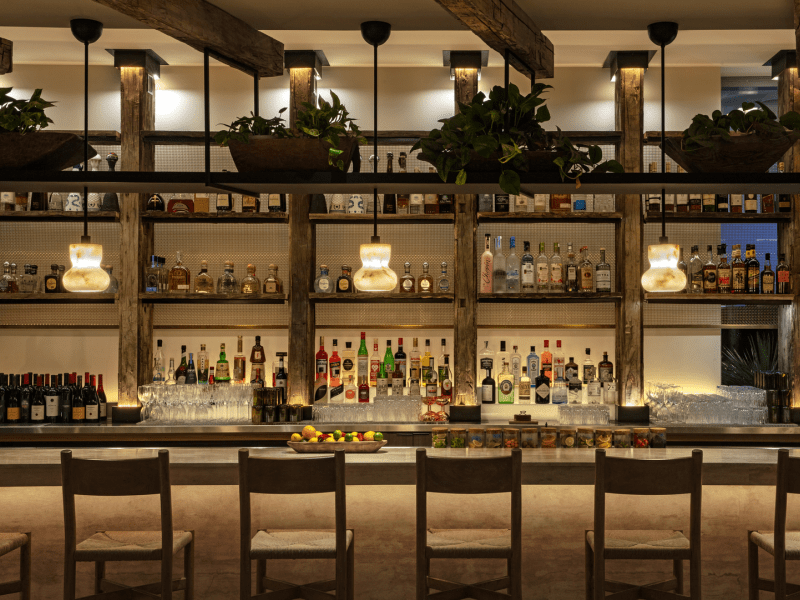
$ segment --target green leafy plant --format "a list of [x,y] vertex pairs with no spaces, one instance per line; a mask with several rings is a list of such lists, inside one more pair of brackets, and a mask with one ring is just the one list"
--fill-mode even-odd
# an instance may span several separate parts
[[[249,144],[251,135],[267,135],[279,138],[314,138],[330,143],[328,161],[330,165],[335,165],[344,171],[344,161],[339,157],[343,152],[339,147],[340,137],[356,137],[362,145],[366,140],[361,136],[359,128],[337,95],[331,91],[332,103],[320,98],[318,107],[306,102],[302,103],[304,110],[298,112],[296,118],[296,126],[293,130],[286,127],[284,119],[279,116],[269,119],[253,116],[240,118],[228,125],[223,125],[229,130],[217,132],[214,140],[223,147],[233,140]],[[288,109],[282,108],[278,114],[280,115]]]
[[[720,110],[714,111],[711,116],[698,114],[693,118],[692,123],[683,133],[682,142],[683,149],[687,152],[697,151],[703,148],[712,147],[721,141],[730,141],[732,132],[744,134],[755,134],[765,139],[776,138],[782,138],[789,130],[800,138],[800,114],[794,111],[787,112],[779,118],[762,102],[752,103],[744,102],[741,109],[736,109],[727,114],[723,114]],[[761,107],[756,109],[756,104]]]
[[16,99],[10,96],[11,88],[0,88],[0,129],[11,132],[15,132],[24,134],[46,128],[53,121],[45,115],[45,109],[53,107],[54,103],[45,100],[41,98],[42,89],[36,89],[30,99]]
[[490,92],[488,98],[481,91],[468,103],[459,103],[460,113],[450,118],[440,120],[442,126],[417,142],[411,151],[420,150],[419,158],[435,165],[442,180],[447,181],[450,172],[457,172],[456,184],[464,184],[467,180],[467,166],[477,159],[497,160],[502,166],[499,181],[501,189],[510,194],[520,194],[520,173],[529,171],[529,162],[524,150],[553,152],[553,162],[559,169],[562,179],[574,179],[580,186],[580,175],[593,171],[623,172],[622,166],[615,160],[602,162],[602,150],[597,146],[576,145],[559,130],[555,135],[544,130],[541,124],[550,120],[550,113],[541,94],[553,86],[535,83],[530,94],[522,96],[517,86],[510,84],[507,93],[505,87],[495,86]]
[[754,336],[749,338],[747,344],[740,350],[726,347],[722,348],[722,384],[727,385],[753,386],[755,371],[776,371],[778,367],[778,346],[777,335],[763,332],[759,332]]

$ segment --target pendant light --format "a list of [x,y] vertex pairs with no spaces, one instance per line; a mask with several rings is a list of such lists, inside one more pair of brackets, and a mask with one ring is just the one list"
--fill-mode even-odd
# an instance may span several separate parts
[[[101,292],[108,288],[110,281],[108,273],[101,268],[103,250],[101,244],[92,244],[88,231],[88,187],[85,185],[83,195],[84,229],[80,244],[71,244],[69,250],[72,267],[65,272],[62,280],[64,288],[69,292]],[[75,38],[84,44],[84,173],[88,172],[88,53],[89,44],[96,42],[101,36],[103,29],[103,24],[97,21],[89,19],[72,19],[70,23],[71,30]]]
[[[678,292],[684,289],[686,284],[686,275],[678,268],[679,252],[679,246],[675,244],[670,244],[666,234],[665,195],[665,189],[661,189],[661,197],[662,234],[657,245],[648,245],[648,259],[651,267],[643,275],[641,280],[643,288],[648,292]],[[652,42],[661,47],[661,173],[665,172],[665,47],[674,41],[678,32],[678,24],[673,22],[659,22],[648,25],[648,34]]]
[[[373,235],[369,244],[363,244],[359,247],[362,266],[354,275],[354,284],[359,291],[370,292],[385,292],[394,290],[398,281],[397,275],[389,266],[391,255],[391,244],[381,243],[377,230],[377,215],[378,191],[376,187],[374,191],[373,214]],[[377,173],[378,158],[378,143],[377,139],[378,123],[377,101],[378,47],[387,41],[391,32],[391,24],[379,21],[369,21],[361,24],[361,31],[363,39],[374,48],[374,154],[376,159],[373,163],[373,172]]]

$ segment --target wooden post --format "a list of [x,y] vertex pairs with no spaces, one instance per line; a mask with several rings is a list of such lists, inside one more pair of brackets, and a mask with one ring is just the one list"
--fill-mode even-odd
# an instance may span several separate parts
[[455,70],[455,114],[460,113],[459,102],[468,104],[478,92],[478,70],[474,68],[465,68],[457,67]]
[[13,44],[11,40],[0,38],[0,75],[11,73],[13,70]]
[[[153,224],[141,223],[140,215],[147,203],[146,194],[122,194],[120,205],[120,255],[122,276],[119,280],[118,304],[119,308],[119,405],[136,405],[138,386],[152,381],[152,328],[153,324],[152,305],[141,304],[138,299],[149,257],[153,252]],[[143,67],[121,67],[120,71],[121,79],[121,166],[123,171],[155,171],[155,155],[153,146],[142,141],[141,132],[155,129],[155,98],[152,78]]]
[[316,106],[317,104],[317,82],[313,68],[290,68],[290,87],[291,91],[290,100],[289,128],[295,128],[296,116],[298,112],[304,110],[302,106],[302,102],[308,102]]
[[454,380],[458,386],[470,386],[472,391],[476,391],[477,313],[477,268],[476,264],[475,239],[477,231],[477,199],[475,195],[455,195],[454,258],[455,265],[453,270],[454,290]]
[[[617,313],[616,330],[616,354],[619,403],[624,405],[627,397],[640,403],[643,397],[643,293],[641,285],[642,268],[643,220],[641,199],[639,195],[617,195],[616,202],[623,215],[616,227],[617,250],[616,257],[616,288],[623,296]],[[615,85],[615,127],[623,133],[617,152],[617,159],[628,173],[641,173],[643,169],[643,138],[644,132],[643,109],[643,68],[627,68],[619,70]]]

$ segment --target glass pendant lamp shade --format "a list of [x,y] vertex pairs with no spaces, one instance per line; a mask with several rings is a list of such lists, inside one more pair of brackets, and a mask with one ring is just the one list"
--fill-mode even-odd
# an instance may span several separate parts
[[687,281],[686,276],[677,266],[679,258],[679,246],[674,244],[663,243],[648,246],[648,259],[651,267],[642,275],[642,286],[646,292],[678,292],[684,289]]
[[69,292],[102,292],[108,288],[110,282],[110,278],[107,272],[100,267],[103,253],[101,244],[81,243],[69,245],[69,250],[72,267],[63,275],[63,286]]
[[391,256],[391,245],[380,243],[360,244],[360,254],[362,266],[354,275],[354,285],[359,291],[372,292],[388,292],[394,290],[398,282],[398,278],[395,272],[388,267]]

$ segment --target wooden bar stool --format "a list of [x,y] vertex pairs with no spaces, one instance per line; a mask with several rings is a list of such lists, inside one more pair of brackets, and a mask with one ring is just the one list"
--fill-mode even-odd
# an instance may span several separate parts
[[20,550],[20,579],[8,582],[0,583],[0,595],[6,595],[19,593],[21,600],[30,600],[31,596],[31,533],[0,533],[0,557],[4,556],[19,548]]
[[[585,536],[586,600],[631,600],[641,598],[649,600],[665,600],[671,598],[701,599],[701,541],[702,450],[693,450],[691,457],[666,460],[652,460],[606,457],[606,450],[596,450],[596,471],[594,513],[594,530],[587,530]],[[686,537],[682,530],[625,530],[605,531],[605,498],[606,494],[640,495],[644,496],[690,494],[690,538]],[[671,560],[673,564],[673,579],[641,586],[605,579],[605,561],[613,559],[640,560]],[[684,596],[683,560],[690,560],[690,596]]]
[[[449,600],[472,598],[483,600],[521,600],[521,449],[512,450],[510,456],[477,459],[428,457],[425,448],[417,450],[416,519],[416,599],[438,598]],[[463,530],[427,529],[427,492],[454,494],[511,493],[511,528],[498,530],[490,529],[467,529]],[[507,576],[471,585],[430,577],[430,562],[432,558],[478,559],[505,559],[507,563]],[[429,595],[430,588],[442,591]],[[508,593],[499,593],[500,589],[506,589]]]
[[[774,592],[776,600],[800,599],[800,585],[786,582],[786,560],[800,560],[800,531],[786,531],[787,499],[788,494],[800,494],[800,458],[790,458],[788,450],[782,449],[778,451],[776,497],[773,531],[748,531],[748,560],[749,600],[759,600],[759,590]],[[759,547],[774,557],[774,580],[760,578],[758,552]]]
[[[120,460],[90,460],[73,458],[71,451],[65,450],[61,453],[65,535],[64,600],[75,600],[76,562],[95,562],[94,594],[80,600],[160,598],[171,600],[174,591],[185,590],[184,599],[194,600],[194,531],[173,531],[168,450],[159,450],[157,457]],[[161,531],[100,531],[78,544],[76,540],[76,520],[75,495],[92,496],[127,496],[160,495],[161,515]],[[105,563],[116,561],[161,561],[161,581],[156,583],[136,586],[128,586],[105,579]],[[173,580],[173,558],[180,550],[184,550],[184,578]],[[172,551],[163,552],[166,547]]]
[[[299,598],[310,600],[354,600],[354,531],[346,528],[345,456],[342,450],[334,452],[333,456],[280,459],[250,457],[248,449],[239,449],[240,530],[240,600],[261,599],[288,600]],[[307,530],[261,529],[251,538],[251,494],[313,494],[334,492],[335,516],[335,530]],[[335,559],[336,579],[306,584],[295,584],[267,577],[266,565],[267,559]],[[257,596],[251,596],[251,560],[257,561]],[[335,596],[326,593],[335,589]]]

